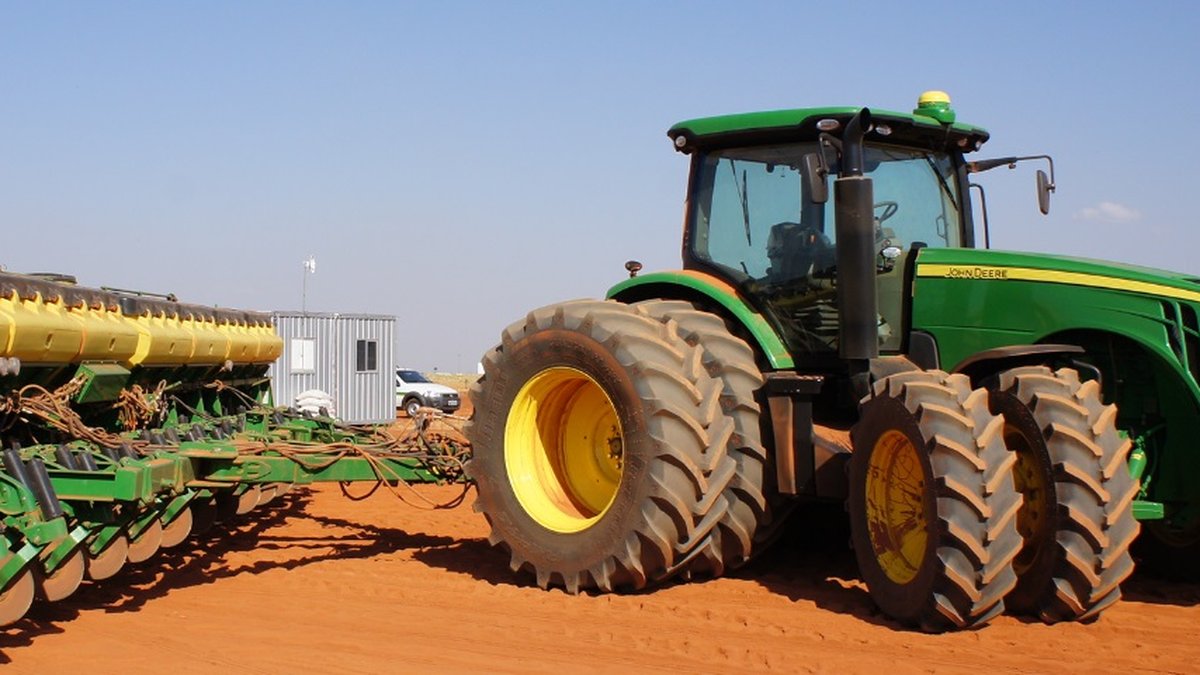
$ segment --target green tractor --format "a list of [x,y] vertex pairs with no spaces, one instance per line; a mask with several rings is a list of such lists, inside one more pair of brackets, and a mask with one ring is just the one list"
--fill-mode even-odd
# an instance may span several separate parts
[[[911,113],[845,108],[784,110],[690,120],[669,129],[676,149],[691,157],[681,270],[642,275],[635,260],[605,300],[578,300],[537,309],[503,331],[500,344],[483,356],[484,375],[471,393],[476,411],[468,430],[475,452],[467,471],[478,483],[477,508],[491,524],[490,542],[509,551],[512,569],[569,592],[635,590],[670,579],[715,577],[744,564],[774,539],[793,505],[812,500],[845,501],[860,575],[880,609],[901,623],[933,632],[981,625],[1005,610],[1050,622],[1092,619],[1120,597],[1120,584],[1133,572],[1132,546],[1146,520],[1145,560],[1193,573],[1200,557],[1200,497],[1196,453],[1188,451],[1200,417],[1200,281],[1165,272],[1070,258],[980,250],[970,202],[971,174],[1044,156],[967,161],[989,137],[986,130],[957,122],[944,92],[926,92]],[[1054,185],[1051,173],[1037,172],[1039,206],[1046,212]]]

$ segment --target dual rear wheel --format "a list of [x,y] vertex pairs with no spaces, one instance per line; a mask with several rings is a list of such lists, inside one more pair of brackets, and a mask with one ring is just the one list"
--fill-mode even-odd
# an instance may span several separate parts
[[861,407],[861,418],[854,431],[849,508],[858,566],[875,600],[888,615],[932,631],[980,625],[1003,610],[1047,621],[1090,620],[1120,598],[1120,585],[1134,569],[1128,549],[1140,530],[1131,510],[1137,487],[1126,465],[1131,443],[1115,429],[1116,407],[1101,402],[1098,382],[1081,382],[1076,371],[1035,366],[1007,370],[983,382],[985,389],[972,389],[965,376],[923,371],[903,372],[880,381]]

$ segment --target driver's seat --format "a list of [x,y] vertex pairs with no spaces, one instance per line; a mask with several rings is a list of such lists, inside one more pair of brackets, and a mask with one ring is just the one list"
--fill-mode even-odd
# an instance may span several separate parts
[[771,265],[767,275],[771,282],[782,282],[811,276],[815,268],[819,270],[831,264],[831,246],[827,237],[814,228],[804,226],[795,222],[780,222],[771,227],[767,244],[767,252]]

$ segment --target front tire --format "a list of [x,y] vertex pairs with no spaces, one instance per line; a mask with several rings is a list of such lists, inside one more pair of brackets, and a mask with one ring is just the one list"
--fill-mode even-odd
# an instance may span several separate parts
[[1097,381],[1081,382],[1075,370],[1030,366],[1005,371],[992,381],[991,410],[1005,418],[1005,443],[1018,455],[1014,478],[1025,499],[1017,520],[1025,544],[1015,563],[1019,583],[1005,602],[1011,612],[1037,616],[1047,623],[1093,618],[1120,598],[1120,584],[1132,573],[1134,565],[1128,549],[1140,530],[1131,508],[1137,489],[1126,464],[1131,445],[1115,428],[1116,407],[1102,404]]
[[733,426],[720,410],[721,383],[705,374],[700,351],[684,342],[670,325],[660,323],[641,310],[620,303],[588,300],[559,304],[536,310],[504,331],[501,344],[483,357],[484,375],[472,388],[471,398],[478,403],[466,430],[474,451],[467,470],[478,486],[477,508],[492,526],[489,542],[509,551],[511,569],[531,571],[540,587],[561,586],[573,593],[588,587],[601,590],[636,589],[670,578],[707,547],[728,506],[724,493],[737,468],[725,452]]
[[851,432],[854,450],[851,457],[849,509],[853,544],[860,571],[873,600],[889,617],[931,632],[982,625],[1003,611],[1003,598],[1017,582],[1011,564],[1021,545],[1015,524],[1020,498],[1013,485],[1011,469],[1016,457],[1004,447],[1001,434],[1003,421],[988,411],[985,390],[973,390],[965,376],[933,371],[913,371],[893,375],[875,383],[873,391],[861,404],[860,419]]

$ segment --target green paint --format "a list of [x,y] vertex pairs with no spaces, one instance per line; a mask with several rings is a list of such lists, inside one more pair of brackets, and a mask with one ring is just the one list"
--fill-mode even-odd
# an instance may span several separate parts
[[41,557],[43,568],[48,574],[52,574],[74,553],[81,547],[89,535],[87,527],[78,526],[73,528],[67,536],[57,541],[52,545],[43,550]]
[[1200,294],[1200,278],[1183,274],[1151,268],[1091,259],[1031,253],[975,249],[926,248],[921,250],[919,260],[921,265],[948,264],[971,266],[996,266],[1026,268],[1092,275],[1104,280],[1109,279],[1162,285],[1185,294]]
[[[706,137],[733,133],[792,129],[818,120],[829,118],[844,121],[857,114],[862,107],[819,107],[815,108],[788,109],[727,115],[693,119],[680,122],[671,127],[667,134],[673,138],[682,133],[701,140]],[[940,121],[929,116],[871,108],[872,119],[879,123],[904,124],[920,128],[943,130],[947,128]],[[982,128],[953,122],[952,114],[948,130],[953,134],[988,138],[988,132]]]
[[120,536],[124,534],[124,529],[123,525],[97,525],[93,527],[92,538],[88,542],[89,552],[93,555],[98,555],[108,548],[109,545]]
[[0,557],[3,562],[0,566],[0,588],[5,587],[9,581],[21,574],[33,561],[37,559],[40,547],[28,542],[14,548],[9,548],[9,544],[4,537],[0,537],[1,544],[5,549]]
[[1163,503],[1139,500],[1135,500],[1132,504],[1132,510],[1134,517],[1138,520],[1162,520],[1165,516],[1165,509]]
[[120,501],[143,502],[151,501],[155,494],[154,485],[145,469],[135,464],[129,464],[111,469],[93,472],[56,469],[48,469],[53,489],[61,500],[72,501],[96,501],[105,502]]
[[[1143,476],[1148,463],[1148,457],[1144,449],[1141,437],[1134,442],[1128,461],[1129,470],[1132,478],[1136,481],[1142,481]],[[1144,494],[1147,486],[1143,483],[1141,486],[1142,494]]]
[[[225,483],[231,488],[252,483],[291,483],[306,484],[317,482],[373,481],[378,479],[372,462],[357,456],[338,457],[335,453],[308,455],[302,463],[280,456],[258,456],[247,462],[213,464],[207,467],[200,480],[204,482]],[[383,474],[389,480],[401,480],[407,482],[440,482],[437,477],[421,468],[419,462],[414,459],[376,458],[375,463],[382,467]]]
[[729,292],[729,287],[699,275],[677,271],[669,271],[641,275],[626,280],[612,287],[605,297],[623,301],[648,298],[665,299],[687,299],[698,293],[727,310],[746,330],[754,339],[760,352],[765,355],[772,368],[778,370],[795,368],[793,358],[770,323],[738,294]]
[[76,403],[91,403],[101,401],[113,401],[117,400],[119,393],[128,383],[131,375],[130,371],[116,364],[108,363],[84,363],[79,366],[75,376],[84,378],[83,386],[75,397]]
[[37,503],[33,493],[15,478],[4,472],[0,472],[0,513],[4,516],[15,516],[37,508]]
[[951,107],[949,100],[938,100],[934,101],[919,101],[917,107],[912,111],[912,115],[929,117],[943,124],[953,124],[956,118],[956,113]]
[[19,530],[22,536],[29,542],[40,547],[50,545],[66,537],[70,532],[66,520],[62,517],[49,520],[42,520],[40,510],[28,512],[24,517],[10,521],[8,524]]
[[151,508],[145,510],[139,514],[129,526],[127,532],[130,539],[134,540],[161,518],[161,512],[157,509]]

